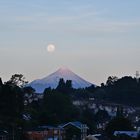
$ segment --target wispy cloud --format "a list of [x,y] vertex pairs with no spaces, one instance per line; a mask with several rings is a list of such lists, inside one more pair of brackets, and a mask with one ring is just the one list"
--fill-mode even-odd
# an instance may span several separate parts
[[[94,9],[93,5],[88,4],[86,5],[73,5],[70,7],[68,7],[69,2],[64,5],[67,7],[63,7],[63,10],[67,12],[66,13],[60,12],[57,13],[56,11],[52,13],[48,8],[45,10],[38,11],[38,9],[35,13],[23,14],[22,15],[18,14],[12,15],[4,17],[3,15],[1,19],[0,20],[0,27],[1,31],[28,32],[43,32],[48,31],[46,32],[51,32],[55,31],[55,34],[63,33],[67,32],[72,35],[79,36],[89,37],[90,36],[99,36],[106,33],[109,34],[116,33],[120,33],[132,31],[140,27],[140,21],[139,19],[135,20],[131,19],[124,20],[118,19],[120,20],[115,20],[111,18],[107,18],[107,14],[105,9],[99,10]],[[40,6],[35,5],[39,8]]]

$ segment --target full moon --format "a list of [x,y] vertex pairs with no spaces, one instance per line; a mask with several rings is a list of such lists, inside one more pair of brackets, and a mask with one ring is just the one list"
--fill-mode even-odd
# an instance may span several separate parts
[[51,44],[50,43],[47,47],[47,51],[50,52],[54,52],[55,50],[55,45]]

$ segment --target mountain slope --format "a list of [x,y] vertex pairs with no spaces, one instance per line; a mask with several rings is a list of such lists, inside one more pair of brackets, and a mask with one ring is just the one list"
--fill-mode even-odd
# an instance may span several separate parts
[[32,87],[37,91],[35,92],[41,93],[43,92],[45,88],[49,87],[54,88],[56,88],[60,79],[61,78],[62,78],[66,81],[67,80],[72,80],[72,84],[73,88],[83,88],[91,86],[92,84],[83,79],[68,69],[64,68],[61,68],[57,70],[57,71],[42,79],[35,80],[28,85]]

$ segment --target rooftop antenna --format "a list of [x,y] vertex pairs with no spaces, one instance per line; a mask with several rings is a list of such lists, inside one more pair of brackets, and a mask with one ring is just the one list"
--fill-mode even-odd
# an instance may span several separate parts
[[138,84],[139,82],[139,75],[140,77],[139,71],[136,71],[136,75],[135,73],[136,77],[136,80]]

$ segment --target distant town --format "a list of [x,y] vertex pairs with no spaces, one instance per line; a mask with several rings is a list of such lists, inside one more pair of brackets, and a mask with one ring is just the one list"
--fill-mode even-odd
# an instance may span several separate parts
[[[97,86],[86,81],[69,70],[65,70],[59,69],[57,72],[50,75],[42,80],[44,82],[39,81],[35,81],[28,83],[25,78],[22,74],[18,74],[12,75],[11,79],[7,82],[3,82],[1,78],[0,83],[0,139],[3,140],[138,140],[140,137],[140,104],[139,100],[140,96],[140,86],[139,77],[125,76],[121,78],[117,78],[116,76],[109,76],[106,83],[101,83],[101,85]],[[54,83],[58,82],[56,87],[51,87],[55,81]],[[73,78],[74,80],[75,87],[73,87]],[[36,92],[36,88],[39,91],[44,91],[42,92]],[[41,90],[43,86],[44,90]],[[84,86],[87,84],[89,86]],[[58,77],[60,78],[58,81]],[[50,84],[48,80],[50,80]]]

